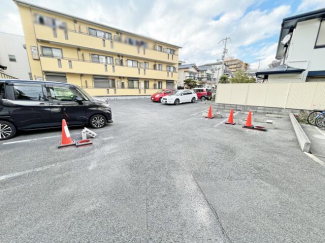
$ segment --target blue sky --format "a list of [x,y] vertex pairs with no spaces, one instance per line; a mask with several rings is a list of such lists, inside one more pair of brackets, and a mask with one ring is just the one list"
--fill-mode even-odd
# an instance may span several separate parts
[[[180,50],[180,60],[184,60],[188,63],[204,64],[221,59],[223,45],[217,42],[226,37],[230,37],[232,42],[228,44],[228,52],[227,57],[239,58],[251,64],[252,69],[257,67],[256,59],[261,58],[261,66],[265,67],[274,59],[282,20],[283,18],[325,7],[325,0],[246,0],[167,0],[161,1],[155,0],[57,0],[24,0],[28,2],[87,19],[132,32],[144,35],[184,47]],[[10,33],[23,35],[20,17],[16,6],[12,0],[1,0],[0,17],[0,31]]]

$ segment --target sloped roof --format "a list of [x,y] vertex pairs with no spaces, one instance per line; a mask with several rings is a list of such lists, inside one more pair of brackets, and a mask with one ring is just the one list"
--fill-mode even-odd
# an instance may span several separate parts
[[193,64],[189,64],[179,65],[178,69],[185,69],[193,67],[196,67],[196,65],[194,62]]
[[199,66],[198,69],[200,71],[206,71],[212,68],[208,66]]
[[277,50],[276,57],[279,60],[283,58],[284,54],[284,46],[281,42],[285,36],[291,32],[295,29],[298,22],[304,21],[317,18],[321,18],[325,16],[325,8],[309,12],[302,14],[297,15],[283,19],[283,20],[279,37]]

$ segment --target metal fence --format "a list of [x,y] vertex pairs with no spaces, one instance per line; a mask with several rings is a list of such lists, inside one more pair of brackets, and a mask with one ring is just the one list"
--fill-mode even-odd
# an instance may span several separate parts
[[0,79],[18,79],[14,77],[6,74],[0,71]]
[[229,104],[251,106],[269,107],[311,110],[316,109],[325,109],[325,82],[306,82],[302,83],[260,83],[238,84],[218,84],[216,104]]

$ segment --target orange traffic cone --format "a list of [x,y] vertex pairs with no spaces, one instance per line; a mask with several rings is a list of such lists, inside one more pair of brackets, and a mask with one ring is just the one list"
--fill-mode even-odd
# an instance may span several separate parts
[[247,128],[254,129],[254,126],[252,124],[252,115],[250,110],[247,118],[246,123],[243,127],[243,128]]
[[66,122],[64,118],[62,121],[62,137],[60,145],[57,147],[60,148],[74,145],[76,144],[75,141],[73,141],[70,135],[70,133]]
[[209,108],[208,115],[207,114],[206,118],[213,119],[214,117],[212,115],[212,107],[211,104]]
[[235,125],[233,115],[233,109],[231,109],[230,114],[228,120],[225,124],[228,124]]

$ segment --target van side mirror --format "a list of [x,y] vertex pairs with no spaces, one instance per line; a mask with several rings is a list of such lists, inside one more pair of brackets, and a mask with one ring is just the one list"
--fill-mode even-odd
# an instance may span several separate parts
[[79,102],[77,103],[82,104],[83,103],[83,99],[80,97],[76,97],[74,101]]

